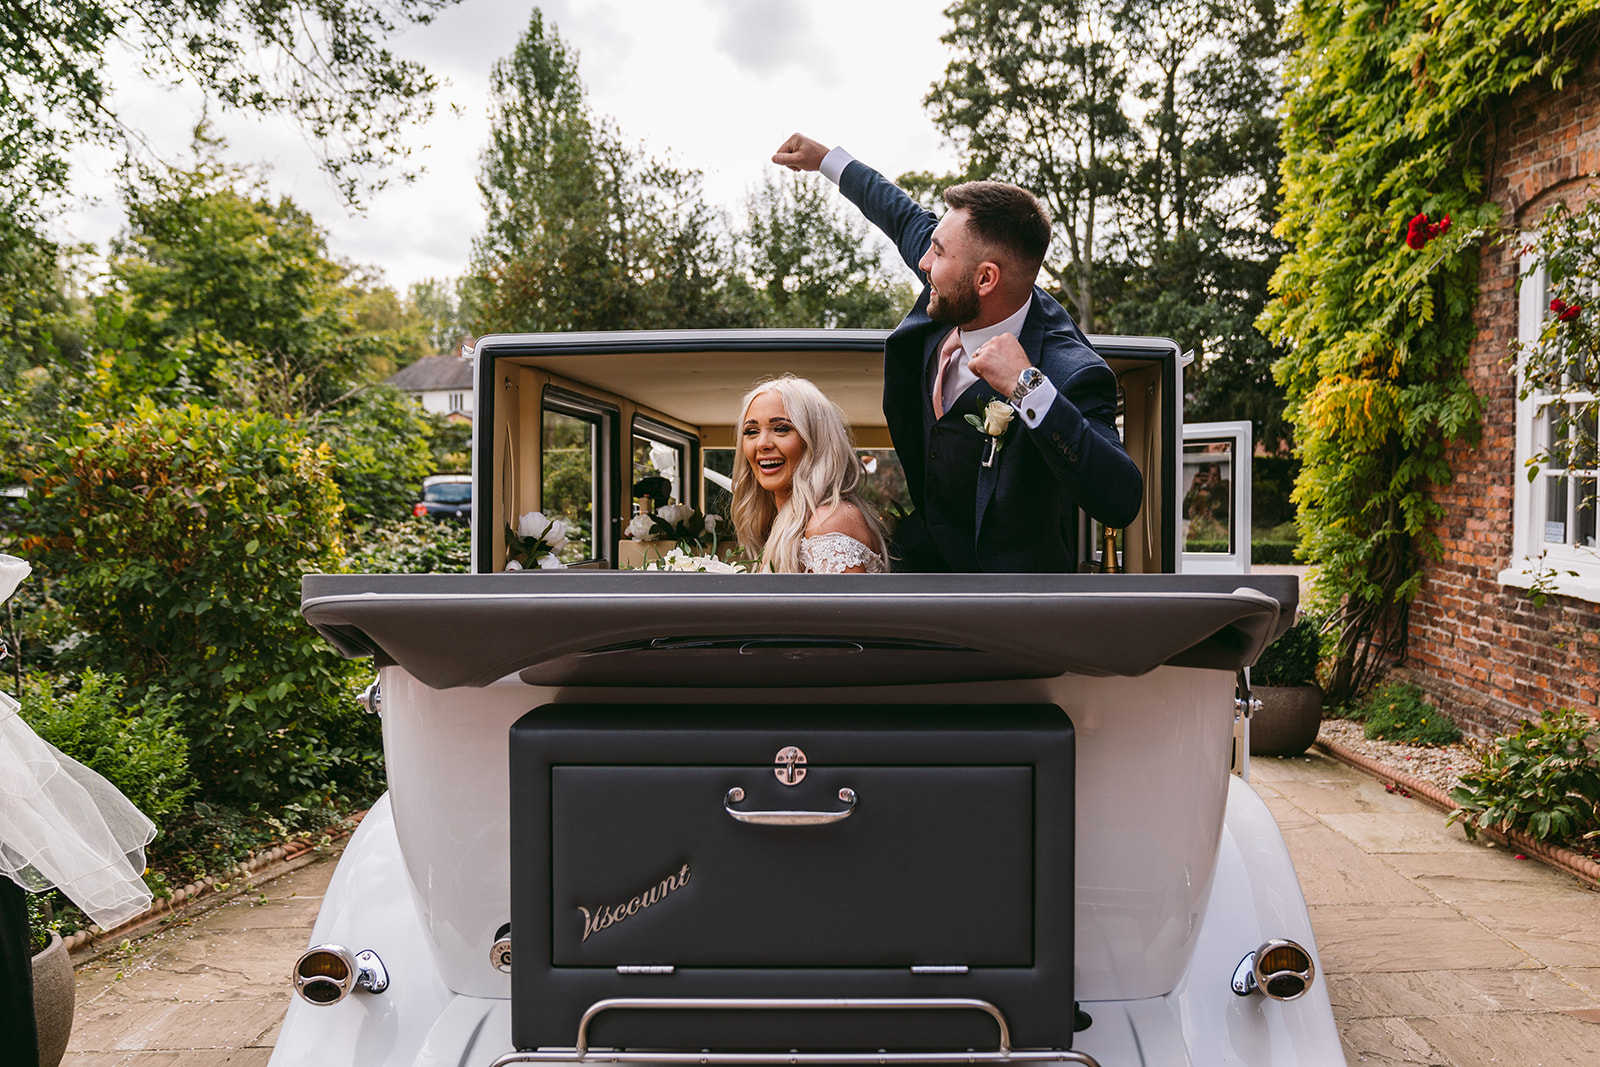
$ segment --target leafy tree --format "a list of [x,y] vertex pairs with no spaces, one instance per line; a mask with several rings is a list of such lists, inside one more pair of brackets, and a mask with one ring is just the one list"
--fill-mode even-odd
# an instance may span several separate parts
[[841,213],[838,197],[818,179],[778,172],[775,178],[770,172],[747,200],[747,226],[739,236],[747,267],[764,302],[763,325],[780,326],[861,328],[893,326],[908,309],[915,295],[909,284],[891,282],[883,264],[883,244],[864,220]]
[[347,519],[361,521],[403,515],[429,469],[431,426],[403,397],[373,384],[426,349],[422,316],[368,273],[328,257],[324,230],[290,200],[268,198],[261,184],[216,159],[219,144],[197,130],[199,159],[193,168],[174,169],[126,190],[130,226],[114,247],[107,288],[93,299],[95,370],[85,408],[110,417],[127,411],[149,398],[169,406],[193,402],[304,420],[306,430],[331,446],[336,459],[335,478],[344,494]]
[[464,279],[448,280],[429,278],[411,284],[407,291],[406,302],[419,321],[426,340],[426,355],[451,353],[463,338],[471,333],[464,315],[466,302],[463,295]]
[[475,284],[469,288],[470,319],[479,330],[570,330],[743,325],[752,321],[747,288],[733,275],[730,243],[701,197],[698,172],[681,170],[628,148],[610,125],[596,118],[586,104],[574,54],[536,8],[527,29],[510,56],[496,63],[491,73],[494,120],[479,182],[486,204],[488,225],[474,245]]
[[[0,208],[0,486],[14,484],[18,479],[16,460],[23,441],[55,421],[63,389],[82,377],[86,369],[78,337],[72,323],[72,303],[66,294],[62,250],[39,232],[28,220]],[[60,368],[55,375],[44,369],[48,364]]]
[[[370,175],[374,167],[405,157],[404,132],[431,114],[434,81],[419,64],[393,56],[380,42],[403,23],[424,23],[455,0],[276,0],[165,0],[155,4],[130,0],[57,0],[51,3],[6,3],[0,54],[0,190],[28,209],[67,184],[70,151],[88,141],[139,152],[143,146],[136,122],[121,109],[105,73],[107,52],[116,46],[132,49],[148,76],[195,85],[227,108],[262,114],[284,114],[298,121],[315,143],[324,167],[351,202],[384,182]],[[275,59],[261,62],[262,51]]]
[[1066,295],[1083,330],[1096,329],[1095,257],[1116,198],[1125,186],[1136,133],[1123,105],[1131,76],[1131,57],[1116,43],[1125,31],[1120,4],[1109,0],[960,0],[945,11],[954,25],[941,39],[955,54],[925,100],[941,130],[964,151],[967,177],[1002,177],[1033,190],[1050,206],[1066,259],[1047,262],[1046,270]]
[[[1241,7],[1208,0],[1155,3],[1148,0],[963,0],[948,10],[953,26],[943,39],[957,54],[926,100],[940,127],[966,154],[963,178],[998,177],[1035,190],[1053,210],[1058,239],[1047,267],[1084,329],[1172,336],[1199,357],[1190,377],[1189,416],[1194,419],[1251,417],[1258,441],[1286,441],[1281,391],[1270,376],[1277,351],[1253,328],[1281,247],[1271,235],[1276,201],[1278,62],[1284,48],[1274,3]],[[910,175],[908,179],[921,191],[942,182],[932,175]]]
[[188,738],[190,765],[207,796],[249,806],[368,786],[379,758],[375,727],[348,702],[356,677],[299,616],[299,578],[306,570],[336,570],[343,555],[339,499],[328,448],[311,444],[301,430],[269,415],[236,413],[193,405],[164,410],[145,400],[126,416],[102,422],[84,418],[63,441],[28,448],[30,496],[22,503],[29,535],[21,546],[68,612],[79,637],[57,655],[60,668],[88,666],[124,677],[131,692],[164,693]]
[[112,371],[113,389],[135,397],[153,391],[168,395],[201,398],[288,415],[321,411],[360,383],[384,375],[423,346],[420,325],[387,289],[327,255],[325,231],[289,198],[269,199],[261,183],[217,159],[222,146],[201,127],[196,132],[197,161],[192,168],[174,168],[125,188],[129,227],[113,245],[107,290],[96,298],[96,346]]

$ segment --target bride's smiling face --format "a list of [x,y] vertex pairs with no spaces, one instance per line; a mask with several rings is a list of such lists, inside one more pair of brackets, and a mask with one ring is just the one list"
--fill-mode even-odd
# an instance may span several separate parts
[[787,499],[792,489],[794,472],[805,451],[805,443],[787,415],[782,397],[777,392],[759,393],[749,404],[741,430],[741,447],[743,456],[759,485],[774,495],[780,508]]

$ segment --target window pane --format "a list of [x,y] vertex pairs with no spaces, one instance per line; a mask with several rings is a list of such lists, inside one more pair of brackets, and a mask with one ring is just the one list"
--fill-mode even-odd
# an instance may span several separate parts
[[636,496],[651,495],[656,507],[670,502],[686,503],[682,474],[685,464],[684,449],[682,445],[668,444],[637,434],[632,437],[632,485],[646,478],[664,478],[667,484],[665,494],[635,494]]
[[703,448],[701,453],[705,480],[704,489],[705,495],[703,511],[708,515],[720,516],[719,535],[733,536],[731,514],[731,478],[737,450],[730,448]]
[[899,516],[908,513],[912,508],[903,468],[896,452],[891,448],[857,449],[864,467],[864,476],[860,489],[861,500],[891,529]]
[[564,562],[570,563],[599,557],[594,528],[596,501],[598,446],[598,424],[594,421],[546,409],[543,413],[542,467],[542,509],[547,520],[563,519],[568,523],[568,545],[558,556]]
[[1568,502],[1567,479],[1561,477],[1545,478],[1546,501],[1543,541],[1554,544],[1567,544],[1567,514]]
[[1184,490],[1182,514],[1185,552],[1229,554],[1235,551],[1235,537],[1232,511],[1233,443],[1231,439],[1185,441],[1183,449],[1183,478]]
[[1593,548],[1600,547],[1597,543],[1596,517],[1597,497],[1597,481],[1593,477],[1576,481],[1578,496],[1575,519],[1576,533],[1573,544]]

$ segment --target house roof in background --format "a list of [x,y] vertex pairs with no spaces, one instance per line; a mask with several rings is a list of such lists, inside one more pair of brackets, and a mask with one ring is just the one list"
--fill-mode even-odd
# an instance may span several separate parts
[[405,392],[418,392],[442,390],[471,390],[473,382],[473,362],[451,354],[423,357],[387,378],[385,382]]

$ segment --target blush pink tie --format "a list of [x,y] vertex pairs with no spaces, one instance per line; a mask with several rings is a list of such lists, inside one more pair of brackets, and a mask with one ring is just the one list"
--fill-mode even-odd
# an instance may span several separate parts
[[946,411],[943,395],[946,375],[953,357],[961,348],[960,329],[956,327],[949,332],[941,346],[932,395],[932,400],[936,418],[942,418]]

